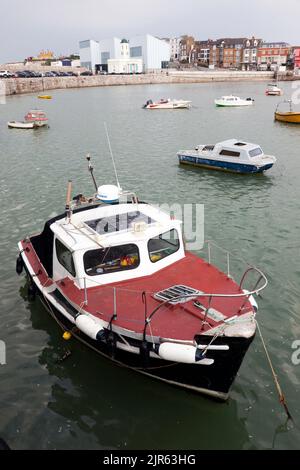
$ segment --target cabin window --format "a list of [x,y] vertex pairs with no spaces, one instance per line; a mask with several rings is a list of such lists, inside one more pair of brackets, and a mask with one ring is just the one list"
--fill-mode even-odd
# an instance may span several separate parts
[[61,243],[57,238],[55,242],[56,248],[56,255],[59,262],[73,277],[76,277],[76,272],[73,257],[71,251],[62,243]]
[[140,264],[140,260],[138,247],[134,244],[127,244],[125,245],[115,246],[102,249],[97,249],[88,251],[84,254],[83,259],[85,272],[90,276],[112,273],[120,271],[128,270],[137,268]]
[[148,241],[148,249],[150,260],[154,263],[178,251],[180,244],[178,236],[178,232],[174,229],[161,234],[153,238]]
[[225,150],[223,149],[219,154],[219,155],[224,156],[238,157],[240,156],[240,152],[233,151],[229,150]]
[[258,147],[254,149],[249,151],[250,158],[251,157],[253,157],[258,156],[263,154],[262,149],[259,147]]

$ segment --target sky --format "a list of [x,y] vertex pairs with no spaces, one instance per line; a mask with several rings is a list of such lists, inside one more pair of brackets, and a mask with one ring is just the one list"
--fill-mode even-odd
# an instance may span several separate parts
[[122,38],[147,33],[160,37],[176,37],[185,34],[193,35],[197,39],[225,37],[259,37],[267,41],[285,41],[293,45],[300,45],[300,30],[299,26],[300,10],[300,0],[121,0],[0,0],[0,63],[22,60],[29,56],[36,56],[42,49],[50,49],[58,55],[78,52],[78,41],[86,39],[100,40],[114,36]]

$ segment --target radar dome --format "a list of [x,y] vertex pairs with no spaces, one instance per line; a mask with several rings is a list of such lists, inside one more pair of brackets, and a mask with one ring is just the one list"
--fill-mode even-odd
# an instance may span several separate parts
[[103,185],[98,187],[97,195],[97,199],[98,199],[103,202],[108,204],[115,203],[119,201],[120,192],[118,186],[114,185]]

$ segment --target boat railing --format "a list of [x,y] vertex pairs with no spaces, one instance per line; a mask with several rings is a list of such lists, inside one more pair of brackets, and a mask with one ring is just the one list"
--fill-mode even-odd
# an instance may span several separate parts
[[[262,271],[255,267],[250,267],[249,266],[242,277],[238,293],[204,293],[202,292],[185,295],[180,295],[176,297],[173,297],[172,302],[179,302],[190,299],[203,298],[208,298],[207,306],[204,310],[204,314],[201,323],[201,330],[203,329],[207,319],[209,312],[212,307],[212,303],[213,299],[222,298],[233,299],[237,298],[242,300],[242,302],[238,307],[235,313],[234,317],[241,313],[246,304],[250,297],[256,294],[258,295],[262,290],[266,288],[268,281],[266,277]],[[241,287],[245,279],[250,271],[254,271],[259,275],[252,290],[245,290]],[[158,305],[147,317],[145,322],[145,326],[144,335],[145,336],[148,324],[150,323],[154,315],[165,306],[170,304],[170,300],[165,300]]]
[[253,273],[257,272],[261,273],[260,269],[251,264],[247,261],[239,254],[235,253],[224,248],[219,245],[213,240],[209,239],[204,241],[203,247],[201,251],[201,257],[207,260],[208,264],[221,265],[221,269],[226,272],[228,278],[234,279],[234,275],[232,265],[238,263],[241,272],[242,271],[241,281],[239,282],[235,279],[239,283],[241,288],[241,284],[242,278],[244,283],[245,279],[243,279],[248,271]]
[[292,100],[290,99],[288,100],[284,100],[278,103],[276,107],[275,112],[278,112],[280,105],[285,104],[289,104],[289,112],[292,112]]

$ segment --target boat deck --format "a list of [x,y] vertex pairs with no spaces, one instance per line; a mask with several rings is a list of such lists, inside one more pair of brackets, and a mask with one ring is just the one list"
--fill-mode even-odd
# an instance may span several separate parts
[[[115,310],[117,314],[117,319],[113,321],[113,325],[141,334],[145,325],[145,304],[141,293],[146,292],[147,316],[163,302],[153,297],[155,293],[175,285],[184,285],[198,290],[204,293],[235,294],[243,293],[237,284],[214,266],[188,252],[185,258],[159,271],[152,275],[108,285],[98,286],[87,289],[87,297],[88,303],[83,307],[85,311],[105,321],[110,321]],[[192,341],[195,335],[200,333],[205,311],[194,305],[195,299],[191,299],[184,303],[174,304],[166,303],[155,313],[147,330],[147,335],[183,340]],[[253,311],[251,303],[243,297],[235,298],[231,297],[223,298],[212,298],[210,306],[212,314],[207,316],[202,333],[221,324],[225,318]],[[79,289],[71,278],[67,277],[55,283],[62,295],[74,306],[82,307],[85,299],[85,293],[83,289]],[[45,272],[30,242],[23,244],[23,246],[28,246],[31,250],[25,254],[42,284],[49,286],[52,284],[52,280],[46,277]],[[198,301],[205,307],[208,307],[209,297],[198,297]]]
[[[216,268],[188,252],[185,259],[179,261],[153,275],[119,283],[88,289],[88,304],[83,308],[88,312],[109,322],[114,312],[114,287],[117,317],[113,324],[122,328],[132,330],[137,333],[142,333],[145,325],[145,304],[143,303],[142,292],[146,292],[147,316],[163,302],[154,298],[154,294],[162,290],[175,285],[184,285],[208,293],[236,294],[241,292],[237,284]],[[154,315],[151,322],[151,328],[147,328],[147,334],[168,338],[186,340],[193,340],[195,335],[199,333],[204,315],[204,311],[194,305],[195,298],[186,302],[174,305],[169,303],[162,306]],[[203,332],[219,325],[225,319],[240,314],[239,310],[244,302],[245,298],[213,298],[210,307],[225,316],[218,321],[208,316]],[[76,287],[69,277],[57,283],[62,293],[74,304],[80,305],[84,300],[84,292]],[[199,297],[198,299],[204,307],[208,307],[209,297]],[[252,306],[248,300],[241,313],[252,311]]]

